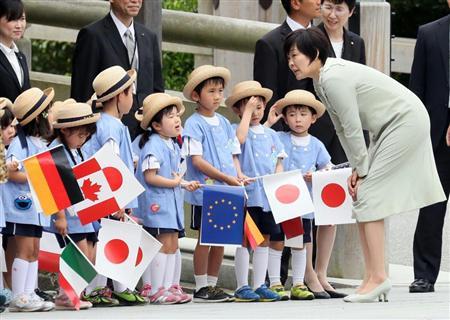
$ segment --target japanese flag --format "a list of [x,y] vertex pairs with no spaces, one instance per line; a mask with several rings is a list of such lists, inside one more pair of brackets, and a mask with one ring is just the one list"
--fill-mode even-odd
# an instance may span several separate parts
[[302,175],[301,170],[295,170],[266,176],[263,177],[263,185],[267,197],[276,223],[280,223],[284,221],[310,213],[314,211],[314,207],[306,184]]
[[135,275],[133,273],[136,267],[136,263],[138,259],[138,253],[142,235],[142,227],[133,223],[128,223],[107,219],[102,219],[101,222],[102,227],[99,232],[96,256],[96,262],[95,266],[98,272],[103,275],[119,282],[127,286],[128,288],[133,289],[136,285]]
[[352,200],[348,192],[347,184],[347,180],[351,173],[351,168],[344,168],[342,169],[314,172],[312,176],[312,180],[313,196],[315,208],[315,221],[316,225],[325,225],[342,224],[355,223],[355,221],[352,217]]
[[155,256],[159,251],[162,246],[162,244],[156,239],[146,231],[142,229],[140,245],[139,245],[137,257],[134,270],[132,273],[134,285],[129,288],[134,288],[137,284],[141,276]]
[[136,179],[133,174],[118,156],[114,153],[110,144],[106,144],[92,158],[74,167],[74,173],[84,197],[83,201],[73,206],[82,224],[86,224],[116,212],[124,208],[141,193],[145,190]]

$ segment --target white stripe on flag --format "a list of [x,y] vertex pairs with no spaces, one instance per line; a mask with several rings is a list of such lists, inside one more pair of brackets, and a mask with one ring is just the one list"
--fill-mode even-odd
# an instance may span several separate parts
[[83,290],[85,289],[88,284],[87,282],[64,261],[64,259],[60,259],[60,271],[61,273],[67,281],[73,288],[77,295],[80,295]]

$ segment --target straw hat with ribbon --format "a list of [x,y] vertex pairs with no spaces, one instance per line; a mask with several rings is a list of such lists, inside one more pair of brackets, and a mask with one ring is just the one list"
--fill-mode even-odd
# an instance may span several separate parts
[[266,103],[271,99],[273,93],[272,90],[266,88],[262,88],[261,84],[257,81],[251,81],[244,81],[239,83],[234,86],[231,94],[225,101],[226,106],[230,108],[237,102],[242,99],[247,98],[254,96],[260,96],[264,97]]
[[[0,98],[0,118],[3,117],[4,113],[5,113],[5,109],[9,109],[12,113],[13,106],[12,102],[7,98]],[[11,125],[15,126],[19,123],[15,117],[11,123]]]
[[321,102],[317,100],[313,94],[308,91],[299,89],[297,90],[293,90],[287,93],[284,98],[281,99],[276,102],[276,107],[275,109],[278,114],[281,114],[284,108],[291,105],[304,105],[313,108],[316,112],[318,118],[324,114],[325,110],[325,106]]
[[204,81],[211,78],[219,77],[224,79],[224,87],[229,81],[231,76],[230,71],[226,68],[222,67],[218,67],[210,65],[202,65],[202,66],[195,68],[188,77],[188,81],[183,89],[183,94],[186,99],[192,100],[192,93],[197,86]]
[[155,93],[146,97],[143,102],[143,118],[140,125],[142,129],[147,130],[153,118],[158,112],[166,107],[171,105],[175,105],[180,115],[184,113],[185,109],[181,99],[178,97],[174,97],[169,95],[165,93]]
[[133,69],[126,71],[120,66],[113,66],[106,69],[99,73],[94,80],[92,85],[96,95],[98,102],[103,102],[107,101],[117,95],[131,85],[132,85],[136,78],[137,74],[135,70]]
[[139,122],[141,122],[143,118],[143,107],[140,107],[135,113],[134,115],[135,119]]
[[14,102],[13,107],[13,113],[17,119],[20,125],[23,126],[27,124],[37,117],[41,113],[45,110],[52,100],[54,96],[54,88],[48,88],[43,91],[40,89],[35,87],[27,90],[23,92],[18,96]]
[[69,102],[63,104],[56,110],[55,115],[55,120],[53,123],[53,128],[64,128],[75,127],[97,122],[100,117],[100,113],[93,113],[90,105],[85,103]]

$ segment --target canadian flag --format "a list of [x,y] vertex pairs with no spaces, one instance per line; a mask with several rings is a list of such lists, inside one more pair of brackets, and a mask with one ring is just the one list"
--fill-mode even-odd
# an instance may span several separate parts
[[295,170],[264,176],[263,179],[263,186],[267,197],[276,223],[280,223],[284,221],[310,213],[314,211],[314,207],[306,184],[302,175],[301,170]]
[[351,174],[351,168],[344,168],[335,170],[323,171],[314,172],[312,176],[312,189],[315,208],[315,221],[316,225],[323,225],[344,224],[355,223],[355,221],[352,217],[352,200],[348,192],[347,181],[348,178]]
[[146,270],[148,266],[155,256],[159,251],[162,246],[162,244],[156,239],[146,231],[142,229],[140,245],[139,244],[138,252],[135,264],[135,268],[133,272],[131,272],[135,279],[130,283],[134,284],[128,288],[134,288],[137,284],[144,271]]
[[38,255],[38,267],[40,271],[55,272],[55,273],[59,272],[59,261],[62,250],[60,247],[55,234],[47,232],[43,232],[40,241],[40,247]]
[[114,152],[109,143],[100,149],[93,157],[73,168],[74,173],[84,197],[83,201],[73,206],[82,224],[86,224],[116,212],[123,208],[144,191],[144,189],[120,158]]
[[[132,289],[136,286],[135,276],[133,273],[136,268],[136,262],[140,259],[138,254],[142,236],[142,227],[133,223],[127,223],[109,219],[102,219],[101,222],[102,227],[99,232],[97,246],[95,267],[99,273],[114,280],[118,281],[123,284]],[[143,249],[141,249],[141,254],[143,254]]]

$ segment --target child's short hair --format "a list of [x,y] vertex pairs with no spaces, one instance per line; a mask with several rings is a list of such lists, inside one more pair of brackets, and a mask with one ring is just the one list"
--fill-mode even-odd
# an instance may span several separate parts
[[49,107],[47,106],[38,116],[25,125],[21,125],[21,129],[22,129],[26,136],[37,136],[41,137],[46,140],[49,140],[52,132],[50,124],[48,120],[48,115]]
[[153,117],[150,121],[149,126],[153,129],[151,130],[146,130],[142,135],[140,140],[139,141],[139,148],[142,149],[149,139],[152,134],[157,132],[152,128],[152,127],[153,122],[161,123],[163,116],[169,114],[174,108],[177,109],[177,105],[169,105],[158,111]]
[[290,109],[294,108],[295,110],[302,109],[309,109],[313,115],[316,115],[317,113],[317,111],[313,108],[309,106],[305,105],[289,105],[285,107],[284,107],[282,111],[283,116],[285,116],[285,118],[288,111],[288,109]]
[[[97,127],[95,122],[91,123],[73,127],[68,127],[64,128],[69,134],[70,135],[78,131],[85,131],[83,132],[90,135],[88,136],[92,136],[96,131]],[[50,141],[59,138],[64,145],[67,146],[67,142],[64,135],[61,130],[63,128],[54,128],[53,130],[53,134],[51,138],[49,138]]]
[[7,128],[12,123],[14,119],[14,115],[13,114],[9,109],[10,108],[5,108],[3,109],[4,113],[3,115],[0,119],[0,123],[2,131],[3,130]]
[[211,77],[213,78],[209,78],[203,81],[194,88],[194,91],[199,95],[200,95],[202,88],[208,84],[218,85],[222,85],[223,88],[225,85],[225,80],[221,77]]

